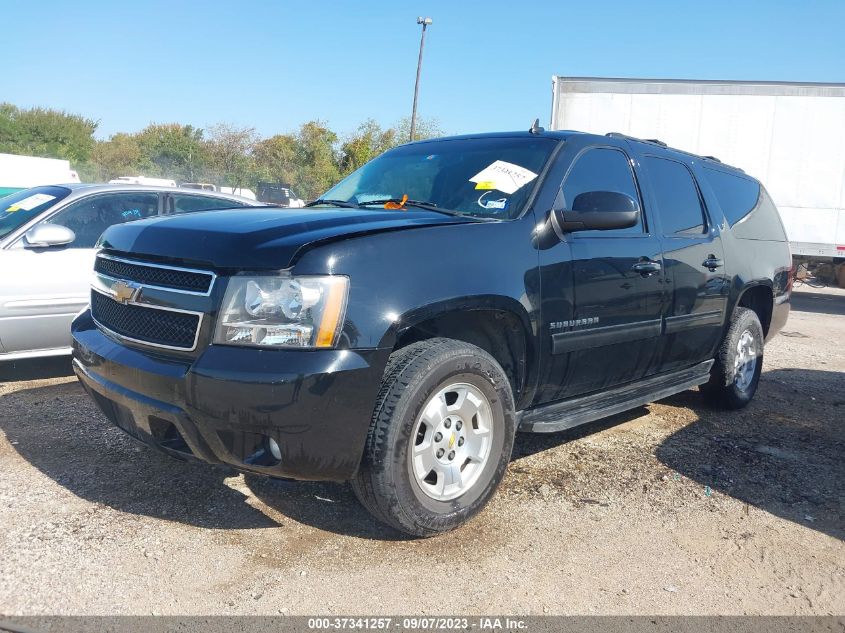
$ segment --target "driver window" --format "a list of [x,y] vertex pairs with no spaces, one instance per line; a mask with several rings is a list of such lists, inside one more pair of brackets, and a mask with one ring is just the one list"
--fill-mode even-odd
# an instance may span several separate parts
[[[579,156],[564,181],[561,192],[564,204],[568,209],[578,194],[594,191],[610,191],[626,194],[635,200],[642,207],[631,167],[628,158],[622,151],[609,148],[596,148],[588,150]],[[576,233],[577,237],[593,237],[624,234],[642,234],[644,230],[641,210],[637,225],[628,228],[599,231],[583,231]]]
[[47,222],[64,226],[74,231],[76,238],[68,248],[93,248],[101,234],[112,225],[158,215],[158,193],[123,193],[94,196],[82,200],[69,206],[47,220]]

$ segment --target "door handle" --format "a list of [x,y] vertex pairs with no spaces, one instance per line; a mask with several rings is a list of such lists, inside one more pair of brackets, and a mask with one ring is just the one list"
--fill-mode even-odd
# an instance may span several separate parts
[[644,276],[648,276],[660,271],[662,267],[659,262],[648,260],[636,262],[631,268],[632,270],[639,273]]
[[723,265],[723,260],[718,258],[713,255],[709,255],[707,259],[702,263],[702,266],[706,267],[712,272]]

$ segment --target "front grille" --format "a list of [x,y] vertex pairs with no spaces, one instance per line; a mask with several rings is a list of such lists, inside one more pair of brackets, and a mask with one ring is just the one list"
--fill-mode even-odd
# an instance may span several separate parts
[[164,309],[142,307],[137,304],[123,304],[92,290],[91,297],[91,309],[93,318],[105,328],[119,335],[146,343],[191,351],[194,347],[200,320],[199,315],[176,312]]
[[143,284],[190,292],[205,293],[209,291],[214,279],[214,274],[197,271],[146,264],[140,262],[136,263],[102,256],[98,256],[95,263],[95,271],[114,278],[129,280]]

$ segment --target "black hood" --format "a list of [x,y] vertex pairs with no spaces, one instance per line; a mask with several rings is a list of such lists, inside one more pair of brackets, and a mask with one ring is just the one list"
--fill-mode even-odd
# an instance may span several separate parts
[[106,230],[101,239],[103,248],[127,254],[173,259],[231,269],[283,269],[292,264],[298,251],[314,243],[367,233],[475,221],[471,218],[452,217],[439,213],[411,208],[405,211],[329,208],[282,209],[278,208],[245,208],[152,218],[113,226]]

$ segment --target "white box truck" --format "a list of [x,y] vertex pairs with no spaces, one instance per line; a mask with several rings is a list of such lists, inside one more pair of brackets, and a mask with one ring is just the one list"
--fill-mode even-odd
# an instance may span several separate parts
[[69,160],[46,158],[0,153],[0,197],[10,194],[23,189],[37,186],[81,182],[76,171],[71,170]]
[[713,156],[758,178],[766,187],[780,210],[793,254],[802,257],[845,258],[845,84],[586,78],[553,76],[551,128],[601,133],[617,132],[641,138],[658,139],[675,148],[706,156]]

